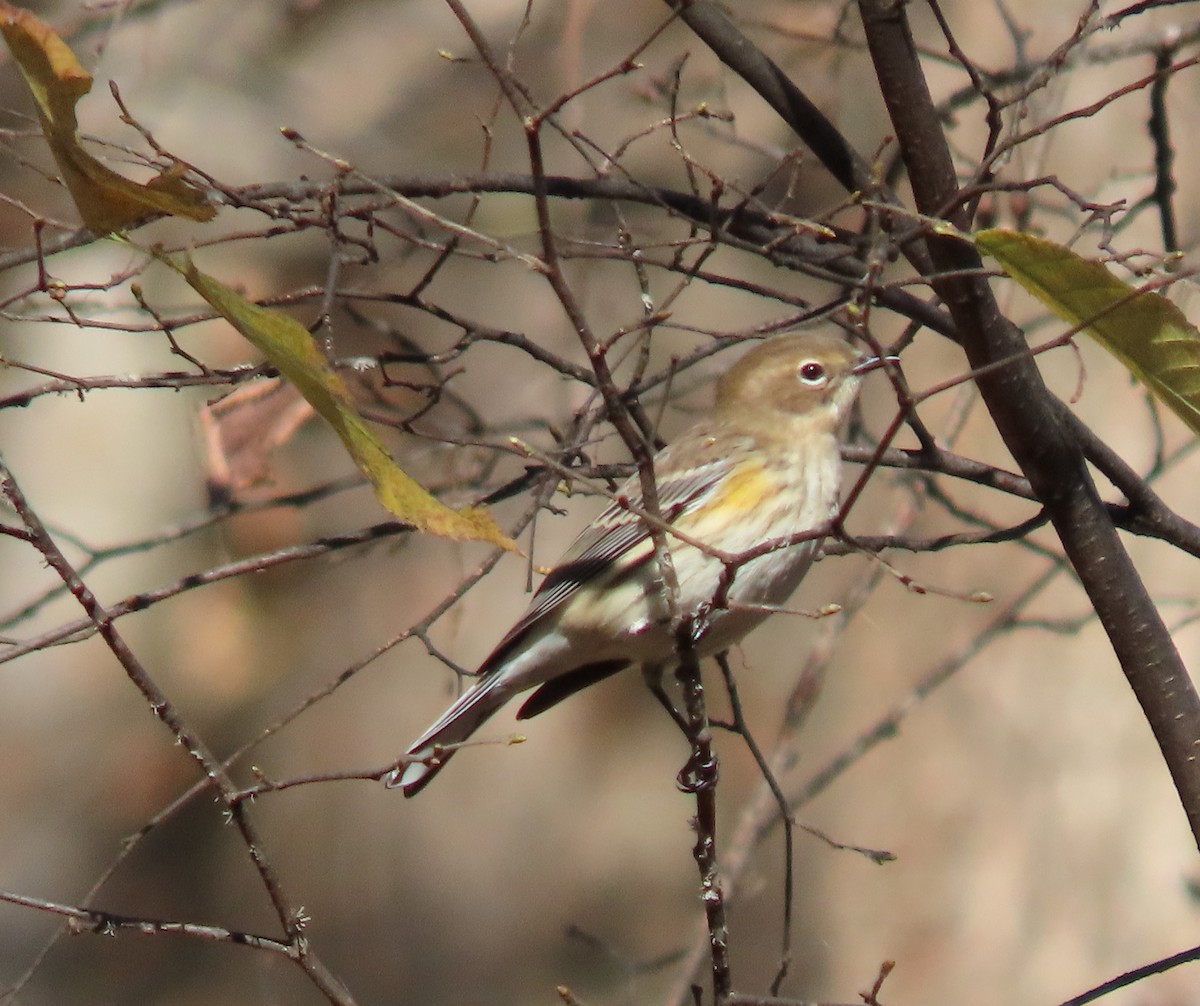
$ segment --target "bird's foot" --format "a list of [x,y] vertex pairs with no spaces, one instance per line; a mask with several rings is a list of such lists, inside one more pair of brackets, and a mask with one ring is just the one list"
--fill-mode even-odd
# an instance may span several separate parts
[[715,755],[711,754],[703,758],[698,752],[693,751],[692,755],[677,776],[677,786],[683,792],[692,794],[715,787],[719,773],[719,762]]

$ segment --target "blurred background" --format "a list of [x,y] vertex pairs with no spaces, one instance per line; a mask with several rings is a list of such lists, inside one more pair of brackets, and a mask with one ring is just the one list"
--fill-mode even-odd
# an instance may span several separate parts
[[[913,593],[866,556],[829,556],[807,577],[795,607],[846,604],[846,617],[777,617],[731,655],[748,720],[763,749],[789,759],[782,782],[795,795],[848,752],[851,761],[798,815],[834,842],[893,854],[885,864],[803,832],[797,836],[794,957],[784,996],[855,1002],[888,959],[897,962],[880,995],[891,1006],[966,1000],[978,1006],[1060,1002],[1116,974],[1200,942],[1197,854],[1154,742],[1084,598],[1044,530],[1020,542],[887,557],[931,593]],[[689,798],[674,785],[687,746],[633,674],[621,675],[520,727],[500,715],[417,800],[368,780],[318,781],[258,797],[251,810],[288,898],[308,916],[312,947],[361,1002],[554,1003],[561,984],[589,1005],[664,1002],[679,993],[702,939]],[[99,240],[46,260],[80,325],[37,286],[36,263],[0,271],[0,450],[31,503],[72,559],[105,605],[199,573],[388,519],[327,428],[307,422],[272,454],[268,481],[245,491],[248,509],[211,520],[203,412],[226,388],[120,388],[18,397],[55,379],[192,371],[135,301],[128,278],[164,318],[199,310],[184,285],[125,245]],[[369,176],[529,171],[524,135],[451,11],[437,0],[168,0],[156,3],[36,3],[98,81],[79,109],[82,133],[143,151],[106,90],[116,80],[126,106],[162,147],[229,187],[332,177],[329,161],[280,137],[282,126]],[[117,622],[144,666],[210,747],[224,758],[325,690],[325,695],[233,765],[239,782],[383,770],[453,698],[457,681],[442,658],[471,669],[526,606],[530,565],[511,555],[468,591],[459,587],[490,558],[489,548],[407,533],[187,589]],[[14,651],[82,618],[30,546],[0,538],[0,891],[80,905],[131,838],[198,779],[196,770],[97,638]],[[676,72],[680,110],[706,109],[678,131],[703,196],[719,176],[798,217],[826,217],[845,197],[809,156],[779,172],[796,139],[682,24],[669,24],[635,57],[642,66],[571,99],[559,119],[590,151],[621,152],[617,176],[687,190],[688,169],[663,124]],[[192,246],[199,266],[252,298],[273,298],[312,324],[333,256],[343,255],[338,282],[363,296],[336,309],[327,332],[339,355],[449,350],[462,335],[454,320],[396,302],[425,277],[446,234],[412,223],[336,248],[324,229],[226,206],[211,224],[165,220],[135,233],[140,245]],[[324,999],[282,956],[182,937],[78,934],[50,943],[60,917],[0,902],[0,989],[25,1006],[82,1004],[317,1003]],[[671,313],[649,342],[651,374],[722,336],[749,336],[830,289],[727,248],[703,262],[718,283],[653,271],[647,289],[616,254],[613,210],[580,202],[555,204],[555,226],[573,242],[565,272],[592,328],[604,337],[643,318],[643,292]],[[521,475],[526,462],[496,447],[512,434],[549,451],[591,394],[515,346],[481,338],[436,371],[447,392],[389,444],[403,466],[457,507]],[[278,935],[277,923],[242,843],[208,792],[167,816],[138,841],[89,903],[109,911]],[[475,0],[467,6],[488,40],[542,105],[619,65],[664,24],[666,5],[618,0],[532,4]],[[765,1],[737,5],[740,23],[867,156],[890,156],[889,131],[852,5]],[[736,988],[765,993],[780,962],[783,863],[780,829],[764,827],[762,782],[743,743],[719,732],[721,831],[733,890],[731,941]],[[1086,340],[1041,358],[1048,382],[1186,518],[1198,520],[1191,437],[1171,415],[1158,415],[1121,367]],[[1137,203],[1154,187],[1145,89],[1023,147],[999,166],[1002,179],[1050,175],[1092,201]],[[587,360],[548,284],[515,256],[493,261],[468,242],[422,294],[465,324],[513,333],[580,366]],[[76,227],[17,68],[0,59],[0,255],[32,246],[35,214],[49,239]],[[880,470],[849,519],[851,531],[931,537],[1032,516],[1030,505],[969,484]],[[1177,25],[1194,38],[1194,8],[1184,3],[1131,19],[1078,50],[1078,63],[1026,103],[1022,129],[1087,104],[1154,71],[1154,50]],[[965,53],[989,69],[1040,64],[1073,32],[1086,4],[947,0],[941,5]],[[1189,664],[1198,658],[1196,564],[1165,544],[1129,538],[1128,543]],[[1013,468],[986,415],[968,391],[933,397],[921,414],[942,441],[974,459]],[[1187,70],[1169,88],[1181,246],[1195,243],[1197,73]],[[709,382],[738,350],[704,359],[644,399],[667,441],[709,404]],[[519,541],[543,567],[603,505],[589,493],[561,493]],[[539,252],[532,201],[498,194],[481,200],[470,226],[517,251]],[[988,212],[1068,241],[1084,217],[1060,195],[996,197]],[[428,368],[398,365],[386,383],[365,373],[355,392],[380,413],[405,417],[427,406]],[[180,347],[214,369],[259,359],[227,325],[207,321],[177,330]],[[914,389],[963,374],[957,348],[924,331],[902,358]],[[969,85],[923,4],[910,8],[939,100]],[[1139,984],[1109,1001],[1170,1006],[1200,1001],[1200,972],[1193,965]],[[651,207],[624,207],[622,225],[662,260],[689,230]],[[974,166],[986,131],[981,101],[947,105],[957,155]],[[1001,301],[1039,342],[1063,330],[1009,284]],[[886,379],[868,381],[860,426],[878,436],[896,410]],[[1119,235],[1120,250],[1162,251],[1156,217],[1142,212]],[[778,750],[782,718],[801,680],[814,695],[803,729]],[[591,177],[582,154],[557,135],[547,141],[548,170]],[[598,425],[588,449],[592,460],[626,461],[619,439]],[[531,504],[520,493],[492,508],[508,528]],[[470,205],[459,197],[423,204],[459,221]],[[888,342],[904,321],[876,312],[871,328]],[[110,165],[145,178],[134,157],[108,147]],[[269,501],[324,486],[300,506]],[[859,742],[892,716],[882,743]],[[728,714],[714,673],[713,713]]]

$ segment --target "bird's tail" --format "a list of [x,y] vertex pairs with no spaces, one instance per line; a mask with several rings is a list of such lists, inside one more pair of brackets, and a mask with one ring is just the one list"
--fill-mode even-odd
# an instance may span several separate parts
[[503,680],[502,674],[492,673],[480,680],[460,697],[410,748],[406,754],[407,764],[393,771],[385,780],[387,788],[401,788],[407,798],[413,796],[426,786],[454,753],[456,745],[466,740],[511,697],[509,690],[499,687]]

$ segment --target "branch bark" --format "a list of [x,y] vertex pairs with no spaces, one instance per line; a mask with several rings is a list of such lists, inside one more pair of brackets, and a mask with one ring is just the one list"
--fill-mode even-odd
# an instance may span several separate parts
[[[1045,508],[1149,723],[1170,772],[1198,846],[1200,838],[1200,702],[1174,643],[1123,545],[1086,469],[1083,452],[1044,384],[1020,330],[1002,316],[985,278],[963,274],[983,265],[973,247],[959,240],[931,235],[926,242],[935,272],[928,277],[954,319],[962,346],[973,369],[1024,353],[1014,363],[980,375],[976,382],[999,432]],[[919,60],[903,5],[891,0],[858,0],[868,47],[921,214],[937,217],[956,201],[958,185],[949,150]]]

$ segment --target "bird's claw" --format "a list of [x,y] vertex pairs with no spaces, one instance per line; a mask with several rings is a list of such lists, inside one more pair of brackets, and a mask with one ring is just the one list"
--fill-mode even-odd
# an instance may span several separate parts
[[682,792],[692,794],[714,787],[718,778],[718,761],[715,756],[701,757],[694,752],[686,764],[679,772],[677,776],[677,786]]
[[691,621],[691,640],[694,645],[699,643],[710,627],[715,606],[711,600],[706,600],[699,604]]

